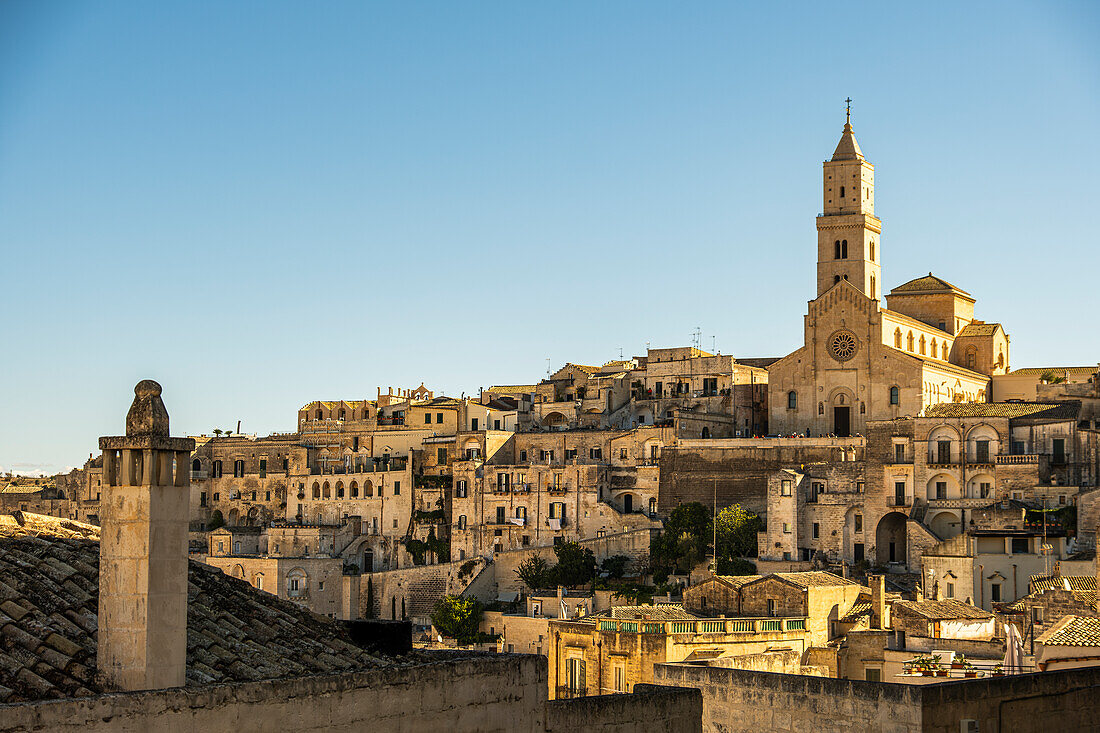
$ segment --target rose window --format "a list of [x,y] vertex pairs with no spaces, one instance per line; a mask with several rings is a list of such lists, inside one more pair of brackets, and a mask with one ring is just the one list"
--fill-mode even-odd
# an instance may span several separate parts
[[856,353],[858,346],[858,341],[855,335],[848,331],[840,331],[833,335],[829,343],[829,352],[834,359],[841,362],[851,359]]

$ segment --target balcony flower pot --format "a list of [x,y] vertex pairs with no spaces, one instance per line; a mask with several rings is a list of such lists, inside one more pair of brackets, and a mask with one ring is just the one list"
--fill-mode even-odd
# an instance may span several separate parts
[[959,670],[964,669],[964,663],[960,662],[951,662],[950,668],[954,670]]
[[935,676],[938,677],[947,677],[948,675],[948,670],[944,669],[940,670],[935,671]]
[[965,678],[977,678],[977,670],[967,670],[963,672]]
[[921,676],[926,677],[930,677],[934,674],[932,670],[925,669],[921,670],[920,669]]

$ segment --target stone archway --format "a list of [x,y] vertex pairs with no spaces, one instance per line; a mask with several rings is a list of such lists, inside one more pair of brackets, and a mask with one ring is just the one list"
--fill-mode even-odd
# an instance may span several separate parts
[[951,511],[940,511],[931,518],[928,524],[933,533],[941,539],[947,539],[961,534],[961,522],[958,515]]
[[907,563],[907,553],[906,530],[907,516],[900,512],[890,512],[881,518],[876,529],[876,560],[879,565],[884,565],[890,563]]

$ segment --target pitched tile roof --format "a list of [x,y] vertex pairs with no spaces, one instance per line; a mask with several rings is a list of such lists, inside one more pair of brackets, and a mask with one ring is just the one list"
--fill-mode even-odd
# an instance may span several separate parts
[[856,622],[862,618],[871,616],[872,609],[872,605],[870,600],[861,597],[843,617],[839,621],[846,623],[852,623]]
[[1028,417],[1059,420],[1064,419],[1069,420],[1076,419],[1081,403],[1074,401],[1051,403],[1011,402],[1001,403],[941,403],[928,406],[925,410],[924,417],[950,417],[954,418],[995,417],[1017,418]]
[[895,613],[899,611],[906,612],[931,620],[966,619],[986,619],[993,618],[992,614],[972,605],[956,600],[947,599],[941,600],[899,601],[894,603],[892,609]]
[[956,335],[957,338],[969,337],[988,336],[993,335],[998,328],[1002,328],[1000,323],[987,323],[977,324],[971,323],[963,327]]
[[1083,576],[1057,576],[1032,575],[1029,579],[1029,587],[1033,593],[1040,592],[1050,589],[1061,589],[1073,591],[1097,591],[1097,585],[1095,575]]
[[537,390],[537,385],[529,384],[531,385],[499,385],[490,387],[485,390],[486,392],[507,393],[520,393],[533,392]]
[[[88,695],[103,691],[95,679],[99,556],[98,527],[26,513],[0,516],[0,704]],[[188,590],[187,684],[226,683],[340,672],[419,661],[422,651],[400,658],[377,656],[353,644],[343,627],[203,564],[190,562]]]
[[657,621],[688,620],[698,617],[686,611],[679,604],[662,604],[660,605],[621,606],[616,606],[598,615],[621,620],[641,620],[648,616],[646,620]]
[[825,571],[807,571],[805,572],[778,572],[773,575],[805,588],[810,587],[843,586],[857,586],[855,582]]
[[1063,376],[1067,377],[1071,374],[1078,376],[1090,376],[1100,370],[1099,366],[1082,366],[1078,367],[1045,367],[1014,369],[1007,374],[1013,376],[1041,376],[1049,371],[1056,376]]
[[1086,617],[1071,615],[1066,615],[1036,640],[1047,646],[1087,646],[1091,647],[1100,646],[1100,619],[1093,617]]
[[739,588],[748,583],[759,579],[764,576],[758,575],[742,575],[738,576],[716,575],[715,578],[732,586],[735,588]]
[[890,291],[890,294],[901,293],[917,293],[940,292],[948,291],[970,297],[970,294],[940,278],[929,272],[927,276],[918,277],[894,288]]

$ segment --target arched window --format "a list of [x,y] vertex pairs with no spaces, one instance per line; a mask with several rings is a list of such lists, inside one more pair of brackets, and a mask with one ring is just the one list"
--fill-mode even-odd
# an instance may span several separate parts
[[923,356],[926,352],[926,343],[924,335],[922,334],[919,341],[919,353]]
[[834,259],[841,259],[841,244],[839,239],[834,242]]
[[342,481],[338,481],[335,486],[336,494],[336,498],[344,498],[344,486]]
[[895,346],[898,350],[902,348],[902,336],[900,328],[896,328],[895,333]]
[[358,498],[359,494],[359,489],[357,481],[352,480],[350,484],[349,489],[350,494],[350,498]]
[[930,344],[930,353],[933,358],[937,357],[939,353],[938,349],[938,345],[936,339],[932,337]]
[[976,364],[976,352],[973,348],[967,349],[966,358],[966,366],[971,369],[975,368]]
[[364,497],[374,497],[374,490],[372,481],[367,480],[364,485]]
[[703,427],[701,433],[701,437],[704,438],[709,438],[710,434],[709,427]]
[[942,359],[946,361],[949,357],[948,343],[944,341],[941,346],[942,355]]
[[819,402],[818,409],[818,413],[819,417],[824,415],[824,404],[823,402]]
[[287,595],[291,597],[299,597],[308,593],[308,577],[302,568],[295,568],[288,572],[287,577]]
[[870,261],[875,262],[875,244],[872,240],[869,247]]
[[466,515],[459,515],[457,525],[458,523],[458,529],[463,530],[466,528],[467,519],[466,521]]
[[914,351],[914,334],[910,331],[907,337],[907,349],[910,353]]
[[848,259],[848,244],[846,239],[842,240],[841,247],[841,259]]
[[900,392],[899,387],[895,386],[891,386],[889,393],[889,400],[891,405],[900,405]]
[[322,495],[325,500],[331,498],[331,491],[329,483],[325,481],[322,487]]
[[312,489],[312,499],[321,499],[320,487],[319,482],[314,482]]
[[196,458],[192,463],[192,470],[197,472],[201,470],[201,464],[200,460]]
[[222,460],[216,460],[212,463],[211,476],[213,478],[220,478],[222,475]]
[[876,278],[873,274],[870,277],[870,298],[877,298],[876,291]]
[[789,391],[787,397],[788,409],[797,409],[797,395],[796,391],[791,390],[793,391]]

